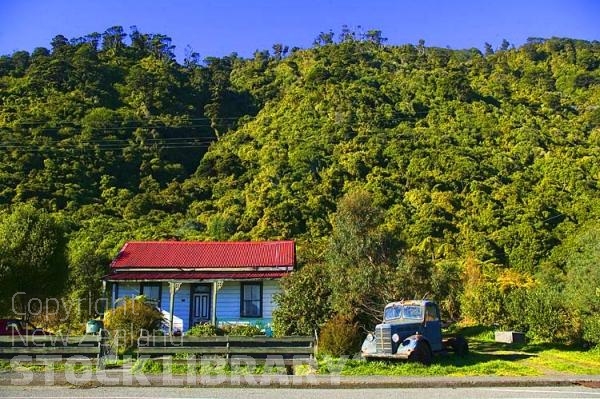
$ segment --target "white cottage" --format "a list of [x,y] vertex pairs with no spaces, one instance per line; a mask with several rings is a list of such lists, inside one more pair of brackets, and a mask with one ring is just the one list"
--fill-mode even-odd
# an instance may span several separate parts
[[197,323],[211,322],[216,325],[227,323],[250,323],[264,326],[270,324],[275,303],[273,297],[280,290],[279,279],[293,271],[295,264],[295,243],[291,241],[241,242],[207,242],[152,241],[148,242],[127,242],[110,265],[110,273],[103,278],[111,287],[113,307],[118,298],[141,295],[155,302],[165,316],[171,331],[185,331]]

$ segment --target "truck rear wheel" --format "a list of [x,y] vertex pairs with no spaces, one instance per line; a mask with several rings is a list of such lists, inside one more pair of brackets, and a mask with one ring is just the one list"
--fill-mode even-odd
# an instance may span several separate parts
[[469,351],[468,344],[465,338],[461,336],[457,336],[452,340],[451,344],[450,344],[456,355],[460,357],[463,357],[467,355]]
[[417,362],[427,366],[432,363],[432,353],[430,348],[427,342],[421,340],[417,342],[417,343],[414,351],[409,355],[408,360],[412,362]]

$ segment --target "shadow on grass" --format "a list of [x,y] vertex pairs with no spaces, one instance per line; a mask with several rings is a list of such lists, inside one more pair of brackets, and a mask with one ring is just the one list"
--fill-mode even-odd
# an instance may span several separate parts
[[469,340],[469,347],[471,351],[482,352],[486,353],[491,352],[509,352],[513,351],[526,352],[532,352],[527,350],[528,346],[527,344],[511,344],[491,341],[487,341]]
[[[419,364],[402,361],[380,361],[369,364],[364,362],[349,361],[343,374],[353,375],[483,375],[509,375],[513,376],[536,375],[544,374],[546,369],[555,369],[563,372],[563,365],[572,362],[571,358],[558,361],[556,367],[551,364],[554,354],[544,353],[550,351],[558,351],[561,355],[570,352],[575,352],[575,361],[578,352],[583,351],[581,347],[561,344],[535,343],[512,344],[494,341],[495,327],[480,326],[456,327],[445,330],[445,335],[460,335],[466,338],[470,349],[469,354],[463,357],[458,356],[451,352],[434,356],[432,367],[426,367]],[[590,366],[585,361],[581,364],[584,368],[581,374],[589,374]]]
[[475,366],[495,361],[501,361],[512,362],[538,356],[537,353],[546,349],[541,347],[537,350],[531,350],[531,345],[526,343],[520,344],[512,344],[493,341],[496,328],[492,326],[484,326],[478,325],[457,328],[452,331],[453,335],[461,335],[467,339],[469,346],[469,355],[462,357],[457,356],[450,352],[446,355],[436,356],[435,363],[445,366],[465,367],[470,366]]
[[464,337],[468,340],[470,348],[476,351],[488,352],[493,351],[521,351],[529,353],[537,353],[549,350],[555,350],[569,352],[585,350],[581,345],[574,344],[570,345],[559,343],[554,343],[532,342],[528,340],[524,343],[520,344],[516,343],[511,344],[494,341],[494,333],[498,327],[490,326],[474,325],[476,326],[468,326],[458,327],[451,330],[451,335],[460,335]]
[[535,353],[551,350],[557,350],[563,352],[579,352],[587,350],[577,345],[571,345],[551,343],[531,343],[524,346],[524,350],[528,352]]
[[434,364],[438,364],[444,366],[466,367],[470,366],[474,366],[495,361],[505,361],[510,362],[529,358],[537,356],[533,354],[519,353],[498,353],[472,352],[462,358],[451,353],[446,355],[441,355],[434,358]]
[[535,354],[517,353],[494,353],[472,352],[462,358],[451,353],[435,355],[431,366],[425,366],[421,364],[401,360],[368,362],[351,360],[344,366],[343,375],[381,375],[412,376],[465,376],[486,375],[490,376],[497,375],[537,375],[535,370],[519,361],[525,359],[536,356]]

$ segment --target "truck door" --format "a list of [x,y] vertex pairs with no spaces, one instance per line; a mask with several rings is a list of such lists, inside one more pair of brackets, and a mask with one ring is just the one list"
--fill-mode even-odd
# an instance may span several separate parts
[[432,303],[427,303],[425,310],[424,329],[423,333],[429,341],[432,351],[438,351],[442,350],[442,341],[441,322],[440,317],[439,310],[436,304]]

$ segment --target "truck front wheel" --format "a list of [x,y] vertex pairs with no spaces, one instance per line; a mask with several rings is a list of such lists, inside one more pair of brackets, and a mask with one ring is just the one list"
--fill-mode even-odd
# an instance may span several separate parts
[[413,352],[409,355],[408,360],[412,362],[417,362],[426,365],[430,365],[432,361],[432,353],[430,348],[427,342],[421,340],[417,342],[417,343],[415,348]]

